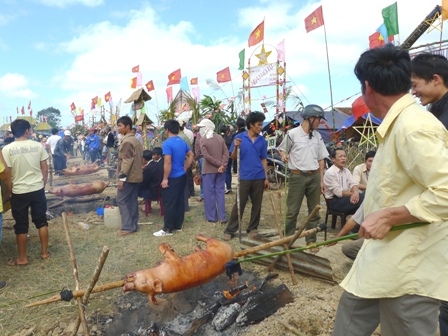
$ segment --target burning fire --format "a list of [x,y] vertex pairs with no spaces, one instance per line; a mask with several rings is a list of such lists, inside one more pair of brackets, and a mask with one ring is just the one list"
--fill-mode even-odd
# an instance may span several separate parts
[[248,282],[246,281],[247,282],[243,285],[232,289],[227,291],[225,289],[223,292],[224,297],[229,300],[230,299],[232,299],[240,294],[242,290],[248,288]]

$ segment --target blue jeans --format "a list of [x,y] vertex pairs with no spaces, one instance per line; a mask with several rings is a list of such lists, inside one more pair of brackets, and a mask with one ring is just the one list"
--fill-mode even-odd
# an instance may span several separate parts
[[231,158],[229,158],[226,170],[226,176],[225,181],[226,189],[228,190],[232,190],[232,162],[233,162]]
[[[201,179],[203,177],[202,172],[202,167],[204,159],[202,156],[198,161],[199,165],[199,174],[201,175]],[[200,189],[200,198],[204,198],[203,185],[201,182]]]

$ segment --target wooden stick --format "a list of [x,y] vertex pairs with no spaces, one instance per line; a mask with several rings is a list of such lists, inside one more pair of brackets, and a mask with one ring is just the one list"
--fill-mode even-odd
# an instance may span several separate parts
[[[300,236],[304,229],[308,224],[310,221],[320,209],[320,205],[316,205],[312,212],[309,215],[306,219],[306,221],[299,228],[296,232],[292,237],[292,238],[288,244],[288,250]],[[276,263],[280,260],[282,256],[280,255],[275,258],[275,259],[268,268],[268,272],[271,272],[275,266]]]
[[294,335],[301,336],[306,336],[306,335],[295,328],[294,328],[285,322],[277,318],[276,319],[277,321],[288,330],[292,332]]
[[[63,223],[67,242],[70,254],[70,258],[73,268],[73,274],[75,282],[75,286],[76,290],[79,290],[79,281],[77,265],[74,251],[72,243],[70,236],[69,229],[66,218],[66,214],[64,211],[62,214]],[[79,316],[81,320],[84,335],[87,336],[89,335],[89,332],[85,316],[82,300],[79,296],[77,299],[78,305],[78,310]]]
[[[275,207],[273,194],[270,195],[270,196],[273,212],[274,212],[275,220],[278,229],[279,237],[283,239],[283,234],[280,223],[279,217]],[[297,285],[299,283],[294,271],[294,266],[293,268],[291,257],[288,253],[287,258],[288,266],[291,274],[291,278],[293,285]],[[287,243],[285,243],[284,245],[283,243],[284,249],[284,250],[288,250],[289,248]]]
[[[289,236],[274,241],[256,246],[243,250],[235,252],[233,257],[236,258],[250,254],[276,246],[282,245],[286,243],[289,243],[296,236]],[[299,236],[298,238],[301,238],[317,232],[316,229],[313,229],[302,232]]]
[[[102,253],[98,262],[98,264],[95,270],[92,278],[87,289],[84,294],[82,300],[83,305],[86,306],[88,302],[91,293],[94,287],[98,280],[105,262],[109,253],[110,249],[108,246],[104,246],[102,250]],[[81,322],[80,316],[78,316],[75,326],[74,331],[72,335],[76,336],[79,326]]]
[[[95,293],[121,287],[126,283],[124,280],[119,280],[121,281],[117,281],[97,286],[92,289],[92,293]],[[60,294],[57,294],[52,297],[39,301],[29,304],[24,307],[28,308],[33,307],[45,304],[61,301],[62,299]],[[85,293],[87,289],[79,289],[81,290],[76,290],[72,293],[74,298],[82,297]]]

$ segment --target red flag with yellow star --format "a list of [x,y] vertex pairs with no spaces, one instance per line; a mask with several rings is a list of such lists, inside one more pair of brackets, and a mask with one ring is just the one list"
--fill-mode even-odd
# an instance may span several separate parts
[[168,76],[168,81],[167,85],[178,84],[180,83],[181,77],[181,69],[179,69],[173,72],[169,75]]
[[372,49],[378,47],[384,46],[385,44],[383,37],[381,36],[380,32],[376,32],[369,36],[369,48]]
[[230,71],[229,67],[226,68],[218,72],[217,73],[217,82],[220,83],[231,81],[231,78]]
[[194,78],[191,78],[190,81],[190,85],[197,85],[198,83],[198,77]]
[[313,12],[307,17],[305,19],[305,27],[307,32],[309,32],[323,25],[324,25],[324,20],[323,15],[322,6],[320,6]]
[[149,92],[155,89],[154,88],[153,80],[151,80],[145,84],[146,87],[148,91]]
[[264,19],[252,32],[249,37],[248,42],[249,47],[256,45],[264,39]]

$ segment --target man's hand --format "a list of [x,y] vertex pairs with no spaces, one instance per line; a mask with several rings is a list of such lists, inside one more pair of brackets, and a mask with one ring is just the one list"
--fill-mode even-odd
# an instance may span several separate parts
[[163,179],[161,185],[162,188],[167,188],[169,187],[168,183],[168,179]]
[[220,173],[224,173],[226,171],[226,167],[222,166],[221,165],[218,169],[219,174]]
[[284,163],[288,162],[289,158],[289,155],[282,151],[280,151],[281,159],[283,163]]
[[350,202],[353,204],[357,204],[359,201],[359,193],[356,189],[356,191],[352,192],[352,194],[350,198]]
[[234,145],[235,147],[239,147],[241,143],[241,139],[239,138],[238,138],[234,140]]
[[381,239],[385,237],[388,233],[393,225],[390,219],[390,214],[388,209],[381,209],[368,215],[362,223],[359,231],[357,236],[367,239]]
[[267,190],[268,190],[270,186],[269,181],[267,178],[264,180],[264,189]]
[[320,184],[321,193],[324,194],[325,194],[326,191],[326,187],[323,181],[321,181]]
[[124,182],[122,181],[118,181],[117,186],[118,190],[123,190],[124,186]]

